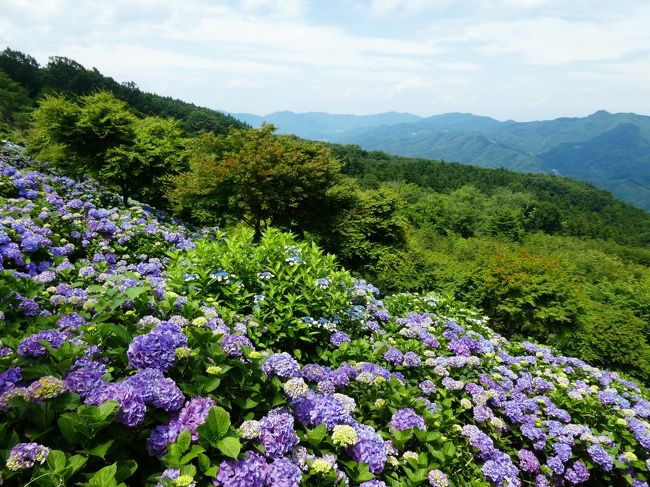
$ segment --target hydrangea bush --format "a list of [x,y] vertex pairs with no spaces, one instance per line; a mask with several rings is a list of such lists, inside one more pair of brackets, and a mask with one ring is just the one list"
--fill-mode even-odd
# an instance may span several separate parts
[[227,236],[215,229],[190,229],[147,206],[116,207],[116,196],[104,193],[93,181],[75,182],[19,155],[3,152],[0,157],[0,477],[4,485],[171,486],[431,486],[618,485],[647,486],[650,442],[650,404],[646,387],[531,342],[511,343],[491,331],[483,317],[446,299],[404,293],[381,299],[374,285],[354,279],[314,246],[296,242],[290,235],[269,231],[258,246],[250,245],[246,232]]

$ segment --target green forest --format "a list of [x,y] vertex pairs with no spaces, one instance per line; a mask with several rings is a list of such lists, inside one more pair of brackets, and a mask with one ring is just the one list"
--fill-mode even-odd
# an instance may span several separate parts
[[119,194],[125,207],[135,199],[170,211],[189,224],[217,226],[234,231],[250,226],[255,243],[269,226],[291,232],[333,254],[354,275],[367,279],[386,292],[429,292],[456,298],[486,315],[492,328],[510,339],[534,339],[598,366],[615,369],[648,383],[650,376],[650,215],[588,184],[549,175],[533,175],[365,151],[356,146],[317,143],[275,133],[270,124],[256,130],[224,114],[167,97],[141,92],[134,83],[119,83],[68,58],[54,57],[43,67],[30,56],[7,48],[0,55],[0,137],[24,145],[35,159],[52,162],[67,174],[93,177]]

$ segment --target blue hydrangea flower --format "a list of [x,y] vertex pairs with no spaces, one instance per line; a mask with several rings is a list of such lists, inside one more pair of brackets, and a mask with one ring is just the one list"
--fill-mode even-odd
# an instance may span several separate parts
[[220,487],[264,487],[268,468],[264,457],[254,452],[249,451],[246,458],[238,460],[226,460],[221,463],[216,477],[213,482],[214,485]]
[[412,428],[417,428],[424,431],[426,428],[423,418],[415,413],[416,412],[409,408],[405,408],[396,411],[392,416],[390,424],[390,428],[400,431]]
[[600,445],[591,445],[587,450],[593,461],[597,464],[604,470],[608,472],[612,470],[613,466],[613,460],[609,453]]
[[357,442],[347,450],[353,460],[359,463],[368,463],[370,472],[377,474],[383,471],[387,457],[386,445],[383,439],[375,431],[372,427],[355,423],[354,427],[357,434]]
[[344,332],[340,331],[337,331],[330,336],[330,341],[334,346],[339,347],[342,343],[349,342],[351,341],[350,337]]
[[265,485],[269,487],[299,487],[302,479],[302,473],[299,467],[293,462],[286,458],[280,458],[275,460],[267,467],[266,474]]
[[264,446],[266,456],[272,459],[280,458],[288,453],[299,443],[299,439],[294,430],[294,419],[291,413],[285,409],[275,409],[268,413],[265,417],[260,420],[260,440]]
[[176,357],[176,349],[187,346],[187,337],[184,335],[179,326],[169,322],[162,322],[149,333],[137,336],[132,341],[127,351],[127,355],[130,366],[138,369],[153,368],[157,368],[163,371],[167,370],[175,363]]
[[43,464],[46,460],[50,452],[50,449],[37,443],[19,443],[13,447],[9,454],[6,465],[9,470],[18,471],[27,469],[33,467],[36,463]]
[[294,378],[301,377],[301,373],[300,366],[297,361],[286,352],[272,354],[262,365],[262,371],[270,377],[277,376],[283,378]]

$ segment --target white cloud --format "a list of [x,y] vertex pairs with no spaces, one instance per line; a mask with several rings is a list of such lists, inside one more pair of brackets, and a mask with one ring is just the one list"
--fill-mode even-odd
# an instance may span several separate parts
[[639,9],[638,15],[622,18],[613,18],[605,21],[587,20],[569,20],[557,17],[537,16],[526,18],[491,20],[473,18],[460,25],[454,22],[441,22],[433,23],[430,33],[431,37],[437,38],[439,44],[458,51],[471,52],[494,59],[515,56],[524,64],[553,66],[582,62],[593,62],[618,60],[632,54],[650,50],[650,36],[648,28],[650,20],[650,8]]
[[64,55],[122,81],[133,80],[143,88],[217,108],[258,113],[287,109],[369,113],[389,110],[410,111],[425,115],[443,111],[469,111],[507,118],[535,118],[591,108],[636,105],[639,112],[650,112],[647,87],[650,82],[650,33],[650,5],[644,0],[619,0],[615,5],[602,0],[377,0],[347,0],[161,0],[0,0],[0,43],[35,56],[43,64],[49,55]]
[[372,0],[370,7],[370,11],[372,15],[380,17],[397,14],[415,14],[420,12],[447,8],[457,2],[457,0]]
[[243,9],[248,12],[255,13],[270,13],[275,16],[290,18],[299,18],[303,16],[308,6],[308,0],[243,0],[242,3]]

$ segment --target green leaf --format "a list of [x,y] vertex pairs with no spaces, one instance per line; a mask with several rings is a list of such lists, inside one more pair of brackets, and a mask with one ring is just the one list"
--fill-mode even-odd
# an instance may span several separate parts
[[198,461],[199,467],[204,474],[210,467],[212,465],[208,456],[202,453],[198,455]]
[[227,432],[230,426],[230,418],[228,413],[222,408],[218,406],[214,406],[210,411],[208,417],[208,424],[210,428],[217,436],[217,438],[223,438]]
[[110,448],[114,441],[113,439],[109,440],[109,441],[94,447],[90,449],[83,450],[83,453],[87,453],[87,454],[92,456],[96,456],[102,459],[104,459],[107,452],[109,448]]
[[127,479],[137,470],[138,466],[137,462],[133,460],[126,460],[124,461],[120,461],[117,466],[117,470],[115,474],[115,478],[117,482],[121,482]]
[[176,439],[176,443],[179,447],[181,453],[186,451],[189,447],[191,443],[191,434],[189,429],[184,429]]
[[204,448],[198,445],[193,445],[190,451],[180,459],[180,465],[185,465],[195,458],[202,454],[205,450]]
[[78,434],[75,425],[74,416],[66,414],[59,416],[57,423],[59,428],[65,440],[74,445],[81,443],[81,439]]
[[119,403],[116,401],[107,401],[97,407],[97,417],[100,421],[104,421],[110,418],[111,422],[115,415],[116,416],[119,411]]
[[443,452],[446,457],[450,458],[454,458],[456,454],[456,448],[452,442],[449,442],[445,443],[442,449]]
[[309,431],[306,437],[307,441],[313,446],[318,446],[327,434],[327,430],[326,425],[322,424]]
[[218,388],[221,382],[221,379],[217,377],[211,377],[206,381],[204,385],[203,390],[205,393],[209,393],[213,391],[217,388]]
[[51,470],[52,470],[56,473],[62,472],[66,465],[66,457],[65,453],[59,450],[51,450],[47,458],[47,463]]
[[89,482],[85,484],[89,487],[115,487],[117,483],[115,476],[117,469],[117,464],[115,463],[105,467],[96,472],[90,477]]
[[87,461],[87,457],[80,455],[74,455],[68,459],[68,472],[67,477],[71,477],[80,469],[84,466]]
[[225,456],[235,459],[237,458],[241,449],[241,445],[239,439],[232,437],[225,437],[218,441],[215,447],[220,450]]
[[128,288],[125,290],[125,294],[132,300],[134,300],[142,294],[146,289],[143,287],[135,286],[137,287],[132,287]]

